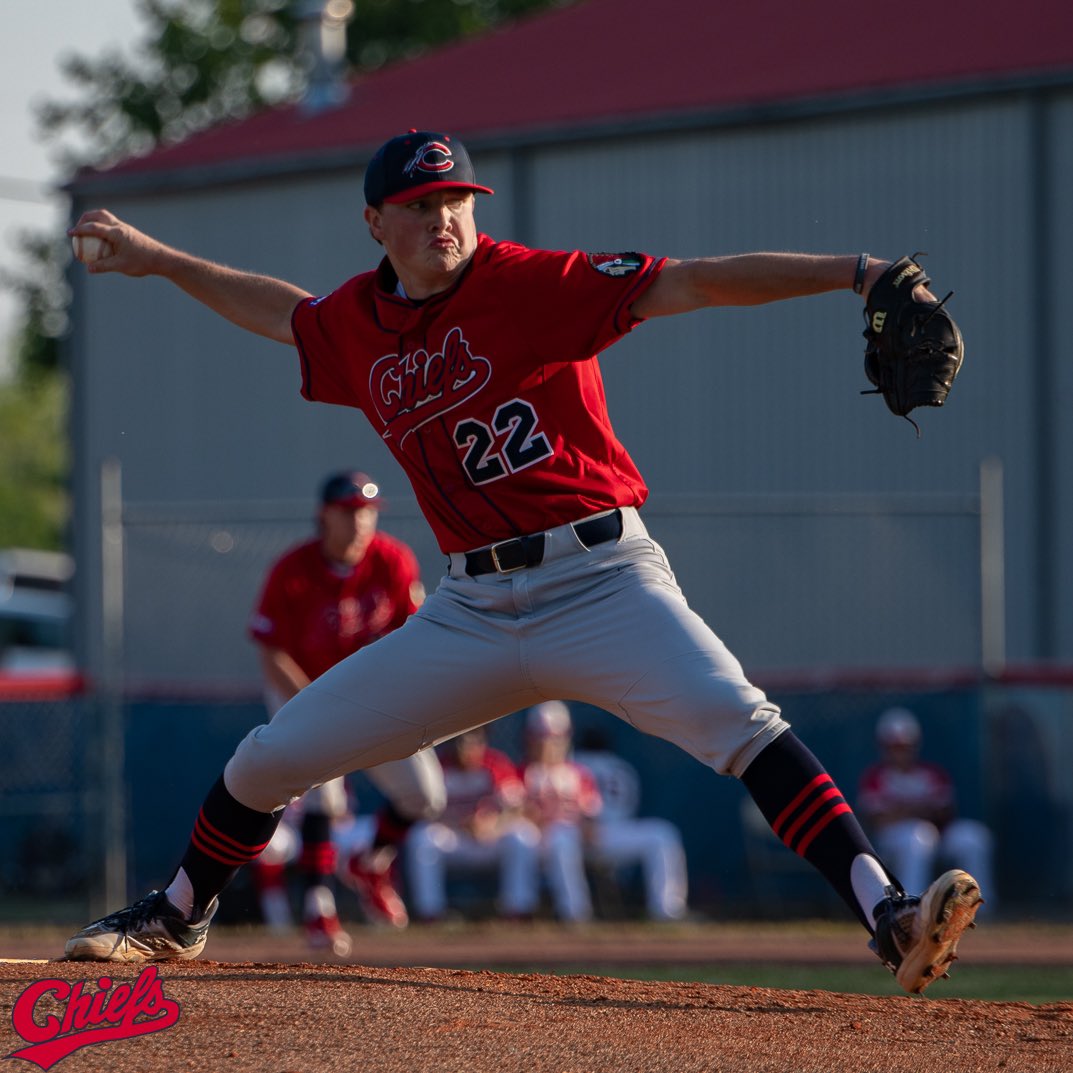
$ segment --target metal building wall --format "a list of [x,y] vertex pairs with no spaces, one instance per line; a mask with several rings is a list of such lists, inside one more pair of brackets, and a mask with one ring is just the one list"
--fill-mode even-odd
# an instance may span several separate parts
[[[1031,433],[1024,422],[1035,395],[1031,342],[1032,202],[1031,101],[1007,98],[666,136],[646,145],[625,139],[612,146],[568,147],[539,157],[529,184],[537,196],[538,244],[642,248],[684,257],[753,249],[868,250],[887,256],[924,249],[938,281],[957,285],[954,308],[968,339],[969,363],[945,412],[923,415],[921,441],[877,399],[857,397],[866,384],[861,365],[860,304],[849,292],[761,309],[708,311],[642,328],[604,365],[617,426],[657,492],[691,497],[689,516],[712,509],[720,521],[691,523],[656,495],[649,519],[673,547],[678,573],[695,604],[732,638],[748,666],[930,662],[972,663],[979,657],[978,580],[974,503],[981,459],[1002,457],[1008,473],[1007,504],[1012,519],[1035,519]],[[1016,657],[1030,656],[1036,627],[1031,573],[1037,540],[1031,523],[1013,525],[1007,537],[1009,634]],[[758,517],[727,530],[722,500],[755,494],[768,497]],[[1002,264],[1010,302],[994,303],[994,264]],[[657,512],[669,513],[666,530],[658,529]],[[1011,355],[1023,372],[1010,376]]]
[[[1046,461],[1039,479],[1041,497],[1048,503],[1034,589],[1046,595],[1040,657],[1068,661],[1073,655],[1073,438],[1073,340],[1065,326],[1073,292],[1073,270],[1069,259],[1073,230],[1073,92],[1046,97],[1036,101],[1038,152],[1045,160],[1038,182],[1036,236],[1041,248],[1034,275],[1034,341],[1045,362],[1046,379],[1035,383],[1037,399],[1047,414],[1047,438],[1039,445],[1039,453]],[[1030,427],[1038,427],[1038,421],[1030,410],[1026,417]]]
[[[1048,624],[1041,589],[1069,592],[1070,569],[1061,551],[1073,533],[1073,507],[1065,490],[1073,449],[1061,409],[1071,373],[1068,353],[1043,353],[1053,381],[1041,384],[1041,310],[1059,310],[1073,271],[1057,253],[1070,233],[1073,107],[1068,91],[1045,106],[1027,93],[822,117],[476,152],[478,171],[498,195],[480,200],[478,226],[494,235],[558,248],[637,249],[681,257],[773,248],[894,255],[924,249],[939,284],[957,287],[953,307],[968,341],[966,367],[944,412],[922,414],[923,439],[864,390],[860,302],[847,292],[757,309],[712,310],[641,326],[606,356],[603,367],[615,425],[653,487],[647,520],[669,551],[692,604],[714,624],[749,668],[965,664],[979,658],[977,483],[981,459],[998,455],[1006,470],[1008,638],[1011,658],[1073,657],[1069,602],[1055,599]],[[233,329],[160,280],[90,279],[75,272],[77,556],[81,565],[99,559],[96,469],[109,454],[122,458],[130,535],[128,553],[128,667],[133,675],[199,681],[253,678],[242,626],[271,549],[251,538],[242,557],[213,549],[213,533],[274,524],[279,539],[306,531],[315,484],[328,468],[355,463],[379,474],[392,505],[382,524],[416,546],[429,584],[443,564],[396,467],[360,415],[300,400],[298,362],[287,349]],[[336,173],[155,196],[111,198],[108,206],[152,234],[196,252],[322,290],[375,263],[379,252],[364,230],[358,175]],[[94,667],[99,600],[92,570],[83,569],[82,632],[86,665]],[[1040,407],[1052,416],[1042,481]]]
[[[416,548],[428,585],[442,573],[443,560],[397,466],[358,412],[305,402],[300,396],[300,365],[295,350],[236,329],[163,280],[88,275],[76,264],[71,271],[74,300],[69,355],[74,374],[73,435],[74,546],[78,565],[78,641],[80,664],[98,676],[102,662],[100,466],[107,457],[121,460],[126,534],[126,668],[131,681],[254,682],[255,663],[244,625],[267,563],[289,543],[311,534],[317,485],[328,471],[359,466],[380,478],[389,502],[382,525]],[[381,255],[362,220],[361,174],[347,172],[284,182],[264,182],[148,196],[75,199],[74,218],[87,208],[104,207],[155,237],[229,265],[281,276],[317,294],[374,265]],[[507,158],[486,162],[481,175],[493,186],[506,187]],[[508,187],[490,214],[506,219],[512,206]]]

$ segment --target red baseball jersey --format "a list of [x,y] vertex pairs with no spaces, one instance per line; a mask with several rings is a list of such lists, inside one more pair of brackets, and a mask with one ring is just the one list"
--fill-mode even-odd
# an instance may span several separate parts
[[553,763],[529,762],[522,768],[528,809],[536,822],[543,826],[552,823],[576,823],[599,814],[602,802],[595,780],[588,769],[571,761]]
[[462,769],[452,755],[442,757],[447,803],[440,822],[455,826],[462,826],[470,822],[481,812],[498,813],[504,809],[520,808],[524,797],[524,788],[518,768],[507,755],[495,749],[485,748],[480,767],[473,769]]
[[902,810],[919,817],[931,817],[954,808],[955,792],[951,777],[944,769],[930,762],[918,761],[906,770],[880,762],[867,767],[860,780],[858,807],[864,815],[879,814],[892,810]]
[[640,506],[648,496],[644,480],[611,428],[597,354],[640,323],[629,308],[655,279],[666,261],[635,253],[609,254],[539,251],[480,235],[472,261],[453,287],[418,304],[396,294],[397,277],[386,259],[377,270],[354,277],[328,296],[304,300],[291,321],[302,364],[302,394],[310,400],[361,408],[401,464],[443,551],[458,552],[572,521],[617,506]]
[[380,532],[374,534],[364,557],[350,572],[342,572],[323,557],[319,540],[311,540],[288,551],[272,566],[249,624],[249,634],[255,640],[288,653],[312,680],[338,662],[401,625],[416,608],[412,597],[419,577],[417,560],[406,544]]

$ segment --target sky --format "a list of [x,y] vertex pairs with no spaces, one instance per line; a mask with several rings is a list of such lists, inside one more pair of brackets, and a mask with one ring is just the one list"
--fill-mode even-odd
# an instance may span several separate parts
[[[130,56],[142,33],[143,21],[136,15],[135,0],[7,0],[4,6],[5,31],[0,37],[0,259],[0,264],[9,270],[19,263],[15,238],[19,231],[63,227],[67,216],[66,200],[53,189],[67,177],[58,169],[51,152],[35,135],[33,104],[43,99],[78,99],[60,72],[57,61],[68,53],[93,56],[112,46]],[[0,354],[6,353],[10,336],[17,322],[15,302],[9,291],[0,290]]]

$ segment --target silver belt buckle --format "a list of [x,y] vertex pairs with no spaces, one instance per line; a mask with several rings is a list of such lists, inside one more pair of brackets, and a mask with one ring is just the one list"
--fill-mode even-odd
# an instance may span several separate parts
[[499,560],[498,549],[507,545],[521,542],[517,538],[492,544],[488,549],[497,572],[501,574],[509,574],[525,568],[526,564],[524,561],[516,566],[502,566]]

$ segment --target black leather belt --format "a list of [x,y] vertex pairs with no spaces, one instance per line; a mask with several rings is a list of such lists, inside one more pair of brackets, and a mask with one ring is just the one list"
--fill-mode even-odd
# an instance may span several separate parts
[[[542,563],[545,546],[545,533],[542,532],[499,542],[483,549],[465,553],[466,573],[472,576],[494,572],[508,573]],[[588,548],[620,537],[623,529],[621,512],[617,509],[608,514],[573,524],[572,528],[580,541]]]

